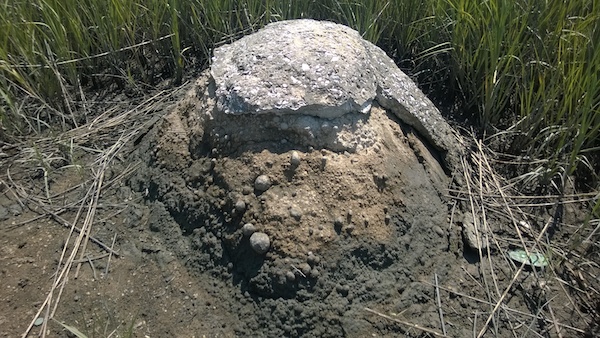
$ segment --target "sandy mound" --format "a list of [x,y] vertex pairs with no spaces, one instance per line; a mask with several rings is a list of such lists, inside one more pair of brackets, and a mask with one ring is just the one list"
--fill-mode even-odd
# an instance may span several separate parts
[[[223,115],[219,117],[200,118],[198,111],[212,111],[214,102],[210,93],[210,76],[205,74],[183,100],[145,139],[140,150],[145,163],[132,183],[136,190],[145,192],[156,210],[164,208],[152,227],[170,237],[188,236],[189,245],[185,250],[177,238],[169,238],[197,270],[213,271],[240,286],[247,297],[262,297],[276,301],[297,302],[298,292],[316,301],[311,310],[319,312],[344,298],[345,307],[353,297],[400,302],[396,289],[413,281],[416,276],[433,269],[426,257],[441,255],[448,247],[446,228],[448,209],[441,196],[449,181],[438,161],[421,138],[394,116],[375,104],[368,115],[346,116],[324,122],[331,126],[332,134],[328,142],[310,137],[300,128],[289,127],[286,133],[275,127],[285,123],[280,116],[264,116],[253,122],[256,116]],[[266,233],[271,241],[267,254],[256,253],[250,246],[251,231]],[[259,176],[268,178],[267,190],[256,185]],[[333,291],[340,297],[324,302],[318,299]],[[267,327],[284,330],[284,322],[273,321]],[[315,319],[302,322],[303,330],[312,330]],[[180,233],[164,222],[176,222]],[[245,231],[245,224],[252,224],[253,230]],[[389,299],[389,291],[396,295],[396,300]],[[311,146],[305,140],[314,140]],[[288,313],[280,317],[285,321]]]
[[[427,297],[420,295],[423,285],[407,286],[423,275],[431,276],[434,269],[432,257],[450,262],[454,255],[448,251],[450,240],[458,244],[457,235],[448,233],[448,205],[441,199],[450,180],[443,170],[449,168],[445,155],[455,152],[447,146],[452,132],[439,113],[409,79],[396,68],[389,72],[403,75],[382,77],[384,72],[372,67],[373,80],[362,75],[356,84],[303,86],[314,74],[315,62],[306,61],[308,66],[290,69],[284,61],[279,69],[294,75],[279,74],[277,79],[297,80],[296,99],[283,104],[276,89],[286,84],[271,85],[267,77],[274,67],[250,66],[230,55],[245,55],[244,42],[237,52],[214,52],[240,62],[236,67],[216,60],[212,69],[197,80],[186,96],[140,143],[139,155],[143,164],[131,184],[137,190],[145,193],[153,211],[151,229],[163,234],[170,248],[186,259],[193,270],[208,272],[227,286],[239,285],[225,301],[241,314],[240,332],[255,332],[260,336],[290,336],[306,333],[317,336],[340,336],[340,329],[351,336],[364,336],[373,328],[369,322],[351,319],[354,311],[364,312],[363,306],[374,305],[406,309],[424,302]],[[349,80],[354,65],[331,63],[335,70],[322,72]],[[354,32],[356,43],[366,50],[362,62],[382,63],[370,56],[376,47],[366,43]],[[370,82],[372,91],[367,99],[354,91],[355,87],[367,89]],[[393,91],[403,86],[414,91],[394,98]],[[450,264],[434,267],[441,276],[449,272]],[[254,88],[256,76],[266,77],[259,89]],[[223,75],[224,69],[236,72],[241,78]],[[331,90],[338,94],[336,103],[331,103]],[[412,101],[402,97],[410,97],[419,107],[404,106]],[[380,106],[377,96],[383,96],[384,107]],[[249,108],[247,113],[237,111],[241,107]],[[308,25],[321,25],[308,19]],[[382,88],[381,83],[393,85]]]

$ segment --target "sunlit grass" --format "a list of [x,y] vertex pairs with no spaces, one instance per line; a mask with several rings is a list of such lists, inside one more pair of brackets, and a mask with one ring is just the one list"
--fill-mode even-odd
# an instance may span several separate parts
[[230,42],[273,21],[296,18],[311,18],[331,20],[354,27],[367,39],[379,44],[409,72],[429,89],[455,99],[458,108],[488,134],[513,126],[513,143],[506,148],[514,154],[545,160],[542,180],[549,180],[558,175],[569,176],[585,165],[593,175],[598,169],[600,114],[600,80],[598,76],[600,61],[600,10],[596,1],[527,0],[505,1],[446,0],[365,1],[335,0],[318,1],[264,0],[228,1],[190,0],[110,0],[45,0],[25,1],[3,0],[0,5],[0,114],[5,132],[18,125],[17,132],[28,132],[27,124],[22,124],[20,98],[27,97],[46,102],[68,115],[67,92],[76,92],[79,85],[100,85],[106,77],[124,86],[139,82],[151,85],[162,78],[170,77],[178,81],[193,57],[199,65],[207,66],[213,46]]

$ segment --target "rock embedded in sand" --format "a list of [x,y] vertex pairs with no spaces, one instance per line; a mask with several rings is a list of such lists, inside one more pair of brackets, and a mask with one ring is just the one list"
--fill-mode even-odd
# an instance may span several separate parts
[[481,220],[479,216],[475,216],[470,212],[465,212],[463,216],[463,236],[468,246],[473,249],[478,250],[485,250],[487,246],[485,239],[485,233],[480,225],[481,225]]
[[247,223],[242,226],[242,232],[244,236],[248,237],[252,235],[252,234],[256,232],[256,227],[251,223]]
[[290,165],[295,168],[296,167],[298,167],[300,163],[300,157],[298,152],[296,151],[292,151],[290,159]]
[[238,200],[235,204],[235,211],[239,213],[245,211],[246,207],[246,203],[242,200]]
[[298,207],[294,206],[292,206],[289,211],[291,217],[298,221],[300,220],[302,216],[302,212]]
[[263,254],[267,252],[269,250],[270,246],[270,239],[268,235],[264,233],[260,232],[254,232],[250,237],[250,245],[253,250],[257,253],[259,254]]
[[272,183],[270,178],[266,175],[261,175],[256,178],[255,183],[254,185],[256,190],[260,192],[264,192],[270,188]]
[[[228,287],[244,286],[247,304],[240,308],[237,300],[225,298],[224,304],[246,313],[244,327],[251,327],[257,335],[286,336],[281,325],[290,324],[308,336],[337,336],[345,334],[328,319],[357,318],[359,307],[343,306],[354,297],[361,305],[398,304],[411,294],[389,293],[390,285],[409,285],[413,278],[430,276],[431,265],[455,253],[448,251],[447,239],[433,234],[432,225],[445,226],[448,215],[447,202],[442,199],[451,180],[442,169],[443,152],[434,152],[435,132],[425,138],[397,118],[402,103],[425,104],[423,109],[434,109],[416,90],[416,86],[407,82],[404,90],[391,80],[380,95],[398,110],[394,111],[374,102],[369,112],[351,111],[337,117],[324,116],[339,113],[335,105],[321,117],[317,102],[311,108],[265,111],[225,111],[227,100],[245,102],[238,94],[253,91],[242,82],[223,87],[222,78],[213,78],[205,71],[184,98],[155,131],[143,137],[139,153],[148,165],[147,170],[140,170],[132,184],[141,192],[158,187],[153,210],[151,227],[162,229],[156,234],[166,238],[169,247],[184,255],[193,255],[193,266],[235,282]],[[309,71],[317,69],[310,60],[328,53],[329,46],[341,42],[320,43],[324,50],[282,47],[259,55],[237,51],[242,58],[265,57],[275,63],[280,57],[296,52],[302,54]],[[265,77],[256,79],[262,91],[249,99],[261,103],[286,86],[270,83],[270,73],[260,70],[234,68],[240,64],[231,61],[232,71]],[[282,32],[310,47],[310,34],[323,38],[321,26],[337,26],[309,20],[300,26],[308,29]],[[308,100],[314,99],[311,79],[284,70],[292,65],[281,59],[276,66],[283,71],[273,73],[277,80],[290,75],[308,85],[300,95]],[[355,71],[356,64],[332,63],[335,71],[323,70],[323,80],[336,76],[335,68],[346,73]],[[338,281],[348,279],[348,285],[340,289],[348,298],[340,302],[339,297],[319,297],[330,293]],[[200,226],[193,241],[173,240],[171,235],[185,233],[192,224]],[[294,321],[294,303],[306,309],[303,321]],[[373,79],[368,77],[355,83],[367,91],[372,90]],[[161,167],[153,163],[178,161],[180,170]],[[430,128],[446,128],[435,123],[439,113],[432,111]],[[149,155],[147,149],[156,144],[168,149]],[[363,283],[377,279],[374,289],[364,291]],[[234,206],[240,199],[247,203],[244,212]],[[411,111],[419,107],[407,107],[405,120],[410,122]],[[185,156],[170,156],[180,149],[186,149]],[[365,322],[365,334],[372,331],[371,323]],[[387,69],[380,74],[396,73],[398,69]],[[180,221],[181,232],[170,228]],[[414,117],[414,125],[428,121]],[[232,263],[227,270],[222,267],[223,261]],[[392,86],[402,91],[396,98]],[[378,189],[377,183],[385,183],[385,189]],[[190,187],[200,194],[189,194]],[[286,22],[295,28],[298,22]],[[367,336],[356,332],[350,336]],[[411,273],[398,275],[399,270]],[[262,58],[262,65],[269,66]]]

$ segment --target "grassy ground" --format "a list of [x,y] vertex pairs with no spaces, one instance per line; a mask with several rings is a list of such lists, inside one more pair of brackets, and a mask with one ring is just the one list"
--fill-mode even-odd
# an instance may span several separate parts
[[[0,140],[9,140],[59,126],[64,129],[78,128],[86,119],[82,92],[112,86],[124,91],[142,91],[167,77],[180,81],[185,70],[207,66],[213,47],[252,32],[272,21],[296,18],[326,19],[349,25],[383,48],[438,102],[454,115],[468,120],[480,138],[497,152],[495,157],[508,161],[509,176],[519,189],[561,195],[570,184],[583,192],[600,191],[600,10],[598,1],[466,0],[389,1],[373,0],[274,1],[270,0],[223,1],[201,0],[110,0],[0,0]],[[566,247],[577,247],[584,242],[598,243],[600,203],[597,195],[589,204],[589,216],[578,237],[563,243]],[[595,243],[591,250],[596,256],[599,249]]]
[[[501,131],[510,133],[511,143],[504,149],[515,155],[525,155],[537,160],[540,165],[531,171],[546,182],[557,175],[565,178],[580,169],[591,175],[598,171],[600,116],[598,110],[600,103],[600,46],[600,9],[596,1],[476,1],[470,0],[388,1],[245,1],[159,0],[145,1],[47,0],[25,1],[3,0],[0,13],[0,96],[4,102],[1,109],[3,132],[25,132],[58,117],[69,125],[77,125],[77,120],[68,109],[80,86],[100,85],[108,79],[123,86],[151,84],[166,76],[178,79],[193,58],[206,67],[212,47],[256,30],[270,21],[304,17],[333,20],[351,26],[385,49],[433,95],[441,93],[455,105],[457,112],[468,117],[488,135]],[[23,111],[23,96],[49,104],[58,110],[39,117],[36,123],[31,123],[32,113]]]

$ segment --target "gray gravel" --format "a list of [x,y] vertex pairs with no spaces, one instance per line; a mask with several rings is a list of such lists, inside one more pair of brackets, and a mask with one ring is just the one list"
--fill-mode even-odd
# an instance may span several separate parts
[[247,223],[243,225],[242,230],[243,235],[247,237],[252,235],[252,234],[256,232],[256,227],[251,223]]
[[256,178],[255,183],[255,189],[260,192],[263,192],[269,189],[272,183],[270,178],[266,175],[261,175]]
[[260,232],[255,232],[251,235],[250,240],[250,244],[252,248],[255,252],[259,254],[263,254],[267,252],[269,250],[270,246],[270,239],[268,235],[264,233]]

